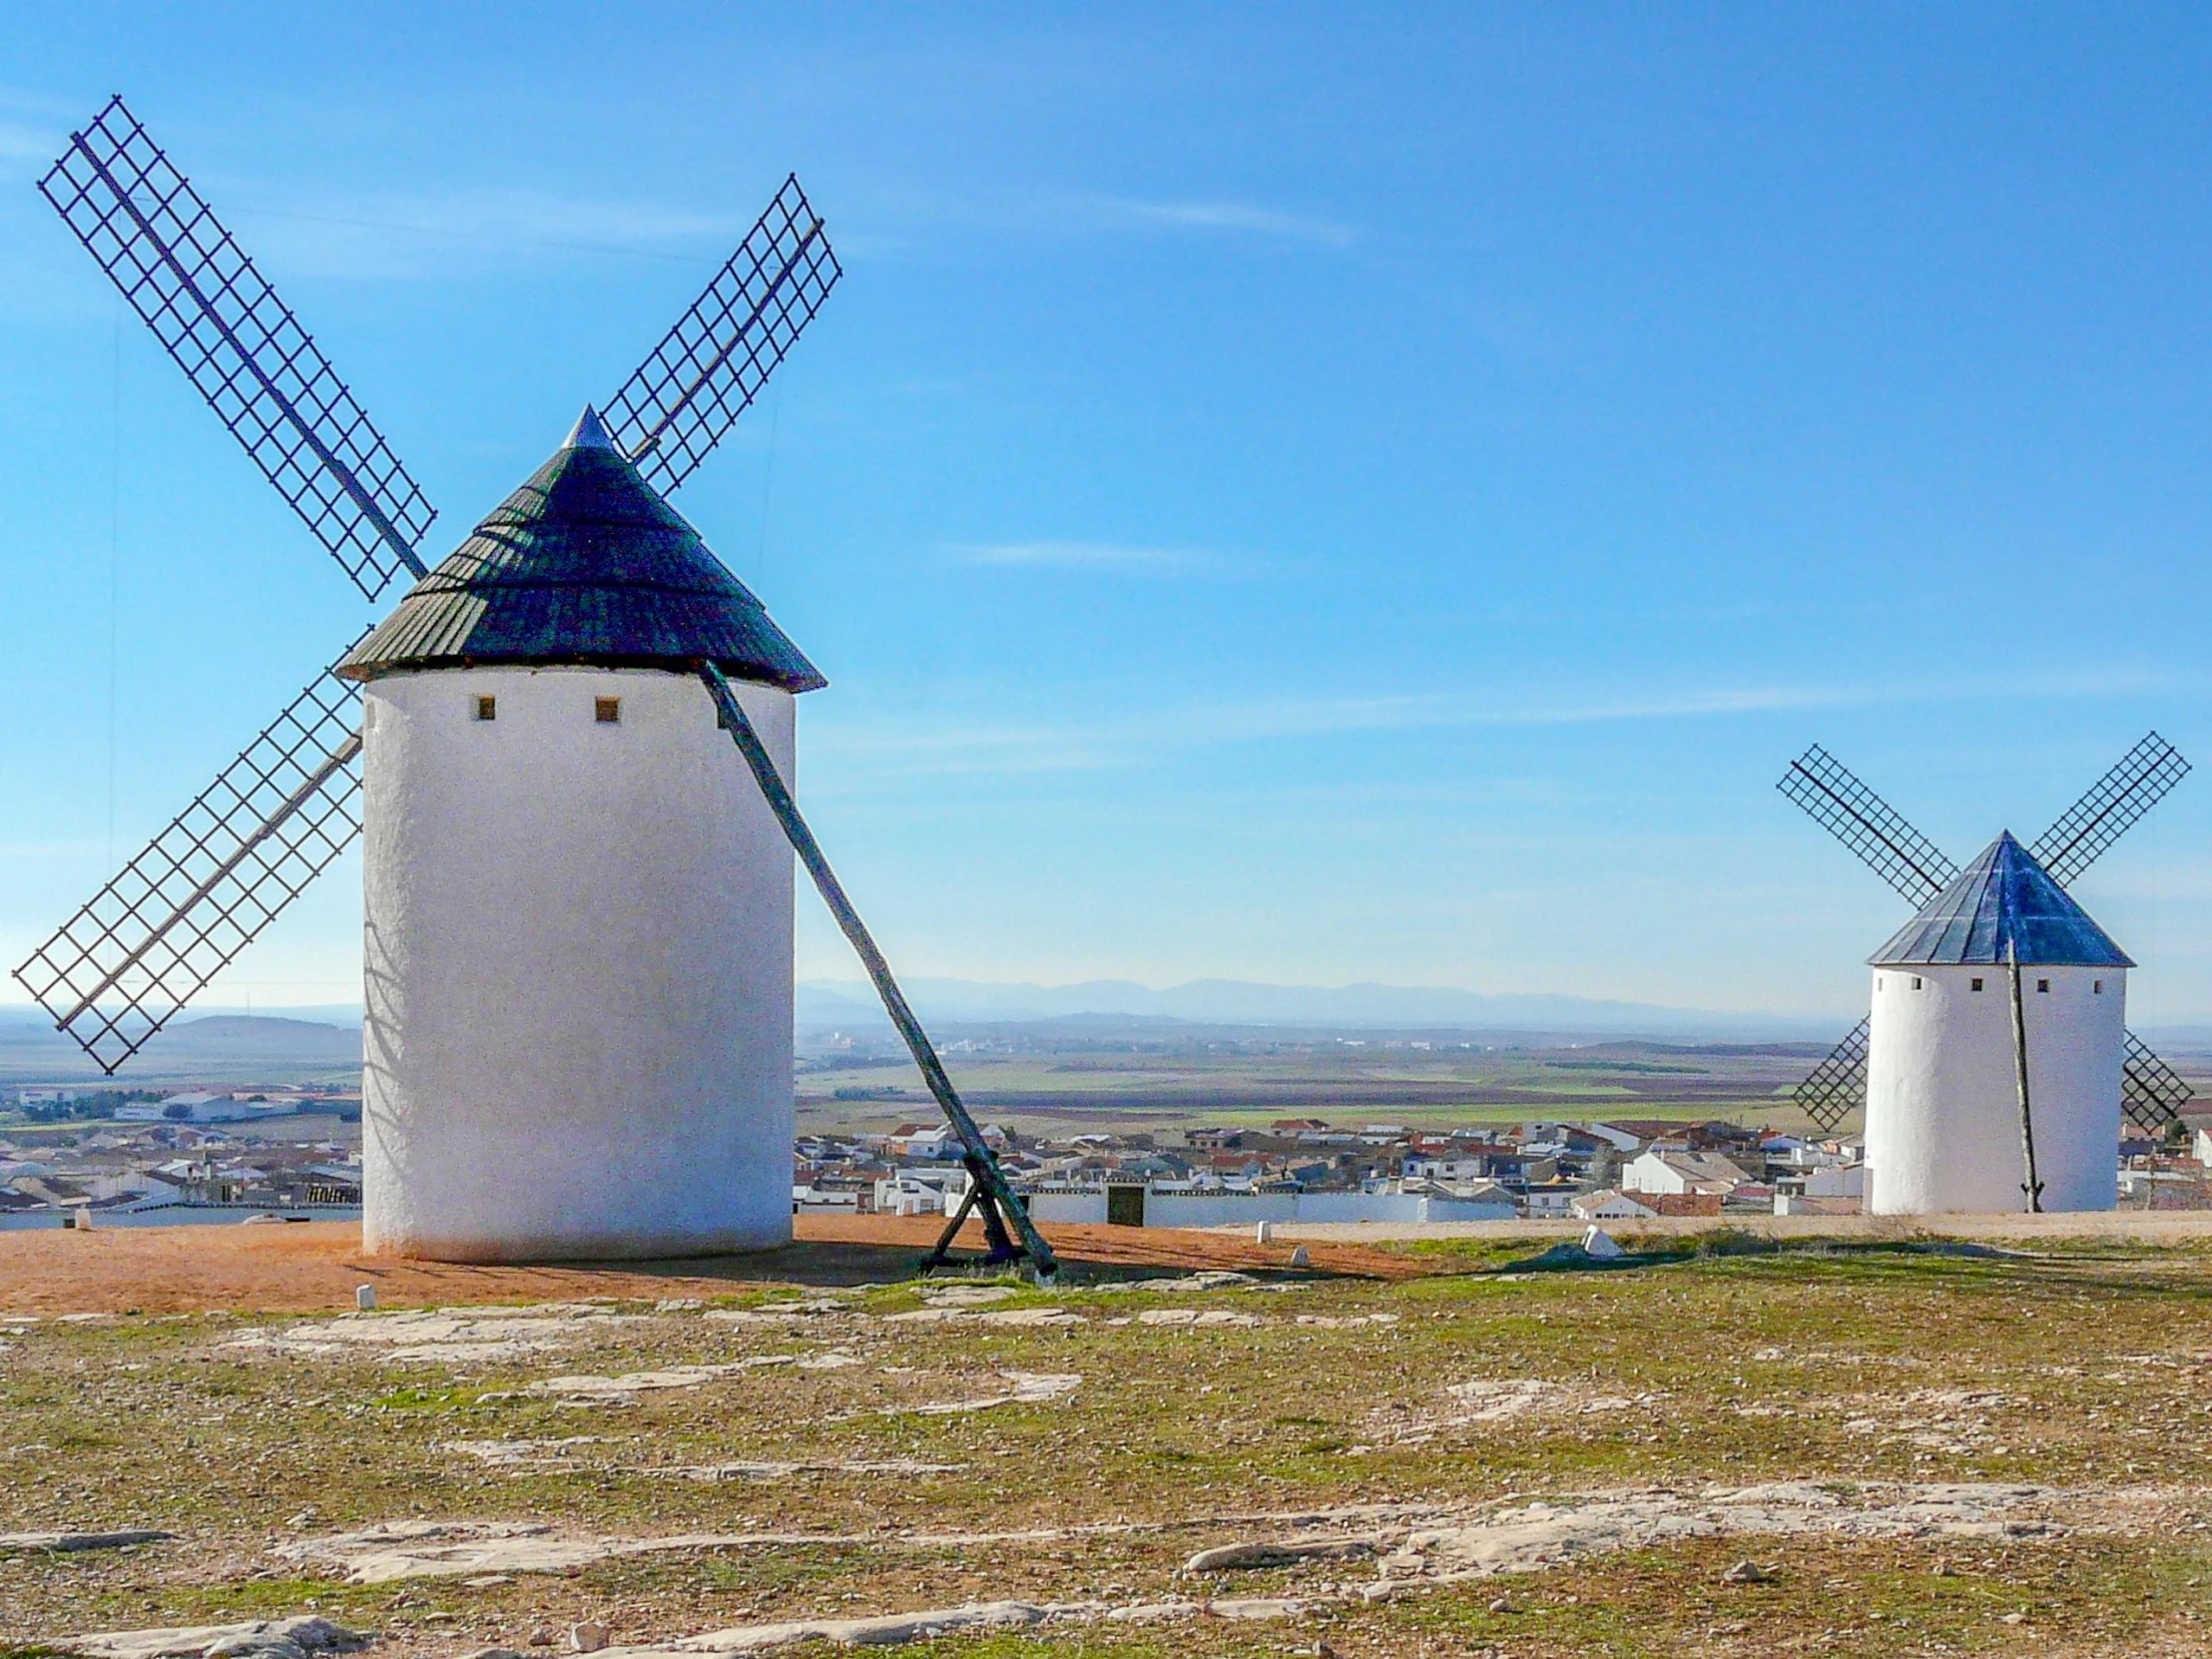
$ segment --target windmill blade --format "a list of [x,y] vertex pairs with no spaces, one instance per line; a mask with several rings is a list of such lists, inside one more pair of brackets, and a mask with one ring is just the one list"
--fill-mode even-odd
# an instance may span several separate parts
[[1861,781],[1816,745],[1790,766],[1776,788],[1832,833],[1917,908],[1941,891],[1958,872],[1954,863]]
[[2193,1087],[2130,1030],[2125,1035],[2122,1083],[2122,1110],[2127,1119],[2139,1128],[2156,1132],[2179,1117],[2180,1112],[2193,1096]]
[[2191,765],[2154,731],[2141,740],[2038,838],[2030,850],[2056,882],[2066,887],[2187,775]]
[[751,403],[842,274],[823,227],[794,175],[701,296],[602,411],[613,436],[650,482],[666,494],[681,486]]
[[1826,1133],[1832,1134],[1852,1112],[1863,1108],[1866,1101],[1870,1018],[1862,1020],[1792,1092],[1793,1101]]
[[198,194],[117,97],[79,134],[39,187],[278,492],[372,601],[400,569],[419,577],[425,568],[415,550],[435,515],[420,491],[321,352]]
[[105,1071],[112,1074],[253,940],[360,831],[356,688],[325,671],[301,693],[208,789],[16,971],[16,977]]

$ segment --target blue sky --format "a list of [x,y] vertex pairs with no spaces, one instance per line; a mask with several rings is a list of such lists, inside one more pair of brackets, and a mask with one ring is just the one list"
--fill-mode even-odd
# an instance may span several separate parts
[[[832,681],[803,707],[803,797],[850,887],[903,971],[995,979],[1390,981],[1846,1016],[1864,1007],[1865,957],[1903,918],[1901,903],[1772,790],[1786,761],[1819,740],[1962,860],[2005,826],[2030,836],[2150,726],[2212,763],[2203,548],[2212,537],[2212,346],[2206,328],[2212,30],[2201,10],[1921,7],[694,8],[18,8],[0,35],[0,943],[11,965],[199,788],[368,615],[31,188],[73,127],[122,90],[299,312],[442,511],[429,550],[441,555],[630,370],[794,168],[826,215],[848,276],[761,404],[677,501]],[[2135,1024],[2212,1018],[2212,771],[2188,782],[2075,889],[2136,957]],[[280,920],[213,996],[270,1005],[357,995],[358,865],[348,860]],[[849,977],[841,940],[803,903],[801,972]]]

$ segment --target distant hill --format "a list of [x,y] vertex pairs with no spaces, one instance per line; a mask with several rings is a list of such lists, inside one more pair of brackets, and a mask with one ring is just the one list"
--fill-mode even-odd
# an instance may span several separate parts
[[[359,1025],[269,1015],[215,1014],[180,1020],[153,1039],[114,1079],[119,1087],[152,1087],[218,1077],[237,1082],[297,1080],[357,1069],[362,1056]],[[41,1014],[10,1008],[0,1020],[0,1082],[75,1082],[99,1079],[102,1075],[74,1042],[53,1029]]]

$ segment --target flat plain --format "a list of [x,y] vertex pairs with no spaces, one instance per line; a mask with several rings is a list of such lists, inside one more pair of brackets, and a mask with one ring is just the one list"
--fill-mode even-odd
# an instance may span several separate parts
[[[578,1624],[604,1624],[614,1651],[760,1651],[818,1630],[880,1641],[920,1634],[909,1653],[1010,1655],[2194,1653],[2212,1650],[2212,1252],[2178,1224],[2167,1239],[2039,1236],[2016,1247],[1890,1231],[1768,1241],[1725,1228],[1629,1238],[1631,1265],[1597,1270],[1533,1236],[1318,1249],[1306,1273],[1283,1250],[1201,1235],[1070,1236],[1064,1284],[913,1276],[911,1224],[876,1241],[818,1239],[768,1260],[601,1270],[392,1270],[376,1314],[334,1314],[361,1265],[338,1229],[197,1228],[197,1269],[138,1310],[91,1256],[73,1277],[12,1253],[80,1245],[123,1266],[153,1245],[112,1234],[0,1236],[0,1446],[11,1533],[157,1529],[175,1536],[120,1549],[0,1548],[0,1631],[17,1656],[99,1633],[316,1614],[379,1636],[375,1654],[442,1656],[560,1641]],[[189,1303],[232,1256],[276,1252],[323,1275],[281,1315]]]

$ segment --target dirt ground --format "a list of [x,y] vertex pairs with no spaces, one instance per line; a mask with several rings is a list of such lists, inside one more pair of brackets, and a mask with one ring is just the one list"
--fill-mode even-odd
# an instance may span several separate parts
[[[777,1251],[709,1259],[517,1267],[474,1266],[369,1258],[361,1253],[359,1227],[351,1222],[0,1232],[0,1315],[235,1312],[307,1313],[351,1310],[358,1286],[372,1284],[383,1309],[614,1297],[654,1299],[727,1295],[743,1285],[766,1283],[844,1286],[903,1280],[933,1244],[942,1223],[928,1218],[803,1218],[794,1245]],[[1293,1244],[1260,1247],[1249,1238],[1194,1231],[1070,1226],[1045,1230],[1071,1281],[1090,1269],[1283,1270]],[[1400,1280],[1426,1271],[1418,1260],[1350,1243],[1310,1246],[1315,1273],[1327,1276]],[[980,1252],[981,1227],[970,1225],[960,1244]]]
[[[316,1620],[375,1635],[368,1659],[569,1652],[572,1630],[603,1627],[612,1659],[903,1644],[914,1659],[1641,1658],[2012,1654],[2212,1657],[2212,1259],[2193,1220],[2163,1244],[2053,1235],[2017,1250],[1843,1227],[1822,1238],[1761,1241],[1722,1226],[1604,1268],[1548,1251],[1552,1234],[1312,1245],[1315,1272],[1288,1273],[1288,1242],[1134,1229],[1054,1229],[1070,1271],[1050,1289],[971,1275],[917,1281],[928,1221],[809,1222],[789,1251],[706,1262],[498,1269],[363,1260],[351,1227],[276,1226],[0,1234],[0,1659],[322,1658]],[[361,1282],[380,1286],[379,1313],[350,1312]]]

